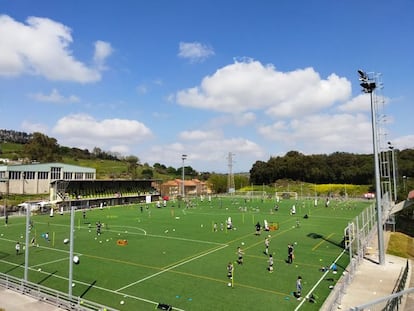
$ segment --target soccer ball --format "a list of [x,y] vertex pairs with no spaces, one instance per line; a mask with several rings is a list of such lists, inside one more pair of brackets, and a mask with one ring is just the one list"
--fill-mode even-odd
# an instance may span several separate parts
[[231,285],[231,283],[228,283],[229,288]]
[[63,241],[64,244],[68,244],[69,243],[69,239],[67,238],[66,237]]
[[74,256],[73,259],[73,261],[75,264],[79,264],[80,260],[78,256]]
[[241,245],[244,245],[246,243],[242,242]]

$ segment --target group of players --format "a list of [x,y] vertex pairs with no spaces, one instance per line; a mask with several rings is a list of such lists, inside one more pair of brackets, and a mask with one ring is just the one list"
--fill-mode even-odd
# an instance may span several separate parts
[[[270,235],[265,237],[264,244],[264,249],[263,253],[268,257],[268,262],[267,260],[268,265],[267,269],[271,274],[273,271],[274,260],[271,253],[269,253],[270,239]],[[228,286],[233,288],[234,284],[234,278],[233,280],[234,272],[234,266],[232,262],[228,262],[227,269]],[[294,244],[288,244],[287,251],[287,256],[286,263],[292,264],[294,259]],[[296,282],[296,289],[295,296],[297,299],[301,299],[302,283],[302,279],[299,275]],[[239,245],[237,248],[237,261],[236,261],[238,265],[243,265],[243,258],[244,252]],[[254,228],[256,228],[255,235],[261,235],[261,231],[262,229],[261,225],[258,221]]]

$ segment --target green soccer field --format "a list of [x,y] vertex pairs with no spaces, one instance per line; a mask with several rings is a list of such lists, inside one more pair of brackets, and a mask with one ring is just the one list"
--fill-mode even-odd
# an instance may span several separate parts
[[[121,310],[154,310],[158,303],[170,304],[176,310],[318,310],[349,262],[349,256],[343,252],[342,242],[344,229],[348,222],[363,210],[370,202],[333,200],[327,209],[321,200],[316,208],[313,199],[300,201],[283,200],[278,203],[280,210],[274,211],[275,199],[219,198],[215,197],[210,200],[193,199],[188,207],[169,200],[166,207],[158,208],[154,205],[134,205],[88,210],[84,219],[82,211],[77,211],[75,217],[74,252],[80,259],[80,263],[73,268],[73,295]],[[62,242],[70,236],[70,214],[59,215],[55,213],[54,218],[47,215],[32,216],[33,226],[30,233],[30,238],[36,237],[35,246],[30,246],[28,281],[68,293],[69,245]],[[25,238],[25,217],[9,217],[9,225],[0,225],[0,272],[22,278],[24,274],[24,250],[17,256],[14,248],[17,240],[24,246]],[[305,299],[297,300],[293,294],[298,276],[302,276],[303,298],[312,290],[317,301],[311,303]],[[269,252],[274,256],[274,273],[268,271],[268,257],[265,253],[264,237],[270,237]],[[255,225],[258,221],[263,225],[265,220],[277,229],[255,235]],[[330,265],[337,259],[338,274],[320,272],[321,267]],[[227,265],[231,261],[234,265],[233,286],[228,286]],[[293,244],[295,258],[292,264],[286,263],[288,243]],[[244,253],[242,265],[237,264],[237,249],[239,245]],[[99,220],[102,224],[102,233],[97,235],[96,224]],[[231,216],[233,229],[227,230],[226,222]],[[294,203],[296,207],[296,215],[290,215],[290,209]],[[45,232],[49,232],[49,242],[44,237]],[[216,222],[218,231],[213,230]]]

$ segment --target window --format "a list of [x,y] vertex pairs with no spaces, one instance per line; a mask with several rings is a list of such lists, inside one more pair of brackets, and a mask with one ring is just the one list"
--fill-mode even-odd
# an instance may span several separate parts
[[61,179],[61,167],[51,167],[51,180]]
[[76,172],[75,175],[75,179],[78,180],[82,180],[83,178],[83,173],[79,172]]
[[47,180],[49,177],[48,178],[49,174],[48,172],[38,172],[38,179]]
[[63,177],[64,180],[71,180],[73,175],[73,173],[71,172],[64,172]]
[[9,174],[9,179],[12,180],[17,180],[21,179],[21,172],[15,171],[10,171]]
[[89,180],[93,180],[94,178],[94,174],[92,173],[85,173],[85,179]]
[[35,179],[36,173],[33,171],[26,171],[28,172],[24,172],[23,175],[24,179],[31,180]]

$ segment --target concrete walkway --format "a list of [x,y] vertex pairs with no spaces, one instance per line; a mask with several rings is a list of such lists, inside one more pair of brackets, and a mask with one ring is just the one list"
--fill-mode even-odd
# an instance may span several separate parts
[[[401,257],[385,254],[384,264],[380,266],[379,262],[378,241],[377,236],[375,236],[369,247],[369,251],[366,255],[365,259],[361,262],[353,279],[351,284],[347,288],[345,295],[342,297],[339,309],[345,310],[374,301],[381,298],[392,294],[395,286],[406,266],[408,261],[409,265],[409,276],[406,288],[412,287],[411,283],[414,278],[412,266],[410,261]],[[403,308],[399,309],[403,311],[414,311],[414,306],[408,298],[402,304]],[[384,234],[384,241],[385,249],[387,249],[389,239],[391,232],[386,231]],[[371,310],[381,310],[377,305]]]
[[30,297],[4,288],[0,286],[0,309],[2,308],[6,311],[60,311],[64,309],[58,308],[47,303],[39,301]]

